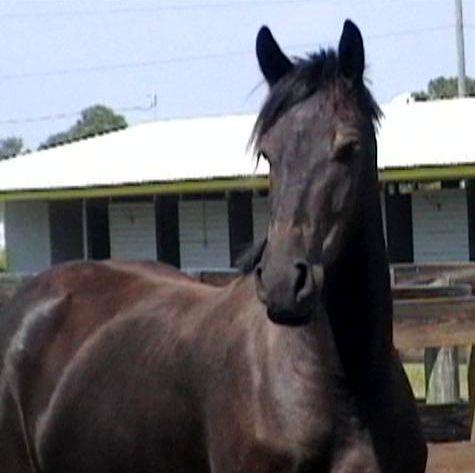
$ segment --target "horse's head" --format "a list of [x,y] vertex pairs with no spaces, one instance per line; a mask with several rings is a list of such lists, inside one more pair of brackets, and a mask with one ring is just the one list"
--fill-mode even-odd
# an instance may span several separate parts
[[270,163],[270,204],[271,212],[266,242],[255,273],[258,296],[267,307],[269,316],[275,322],[294,325],[310,320],[325,270],[337,261],[357,221],[358,208],[365,198],[365,187],[375,172],[375,155],[374,122],[378,114],[378,109],[364,83],[364,49],[360,30],[351,22],[346,20],[337,52],[330,50],[293,63],[284,55],[267,28],[263,26],[257,37],[257,55],[261,69],[270,87],[270,94],[259,115],[253,136],[256,153]]

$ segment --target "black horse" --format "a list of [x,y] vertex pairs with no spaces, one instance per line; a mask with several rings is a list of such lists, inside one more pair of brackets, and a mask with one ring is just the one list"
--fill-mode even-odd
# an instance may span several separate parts
[[226,287],[206,286],[164,265],[152,263],[84,262],[55,267],[33,279],[14,298],[2,320],[0,351],[4,361],[0,379],[0,465],[2,473],[127,473],[188,472],[423,473],[427,454],[412,393],[392,344],[392,305],[378,194],[374,124],[380,112],[363,82],[364,52],[360,32],[353,23],[346,21],[337,52],[330,50],[293,63],[284,56],[266,27],[257,36],[258,59],[271,91],[258,118],[253,138],[257,153],[270,162],[271,216],[266,241],[251,255],[246,273]]

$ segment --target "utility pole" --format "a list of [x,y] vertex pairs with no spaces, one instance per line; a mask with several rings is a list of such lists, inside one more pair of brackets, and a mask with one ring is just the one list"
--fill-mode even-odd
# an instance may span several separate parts
[[457,53],[458,77],[458,93],[459,97],[464,97],[466,94],[466,82],[465,59],[464,40],[463,19],[463,15],[462,0],[455,0],[456,31]]
[[[459,373],[458,368],[459,364],[458,347],[442,347],[440,348],[430,348],[425,350],[426,390],[426,402],[433,404],[455,403],[459,401],[460,397],[459,388]],[[458,75],[458,96],[463,98],[466,94],[466,84],[464,42],[462,0],[455,0],[456,28],[457,53]],[[475,352],[472,346],[472,357]]]

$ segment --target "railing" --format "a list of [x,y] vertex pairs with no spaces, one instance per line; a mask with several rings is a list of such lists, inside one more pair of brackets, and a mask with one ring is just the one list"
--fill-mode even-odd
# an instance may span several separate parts
[[[444,443],[430,443],[429,448],[429,460],[427,473],[475,473],[475,426],[474,419],[475,397],[475,353],[473,349],[475,342],[475,263],[440,263],[438,264],[406,265],[394,265],[391,269],[394,303],[394,337],[396,347],[402,352],[413,349],[423,349],[425,353],[426,401],[432,399],[440,400],[445,398],[445,402],[440,404],[420,403],[420,413],[425,433],[429,441],[444,441]],[[470,353],[467,358],[467,370],[468,402],[462,402],[458,397],[458,354],[455,347],[470,347]]]

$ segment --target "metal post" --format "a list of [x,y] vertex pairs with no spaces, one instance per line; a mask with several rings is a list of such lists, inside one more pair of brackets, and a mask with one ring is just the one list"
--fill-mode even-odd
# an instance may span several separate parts
[[457,53],[458,77],[458,93],[459,97],[464,97],[466,94],[466,80],[465,61],[464,40],[463,19],[463,15],[462,0],[455,0],[456,31]]

